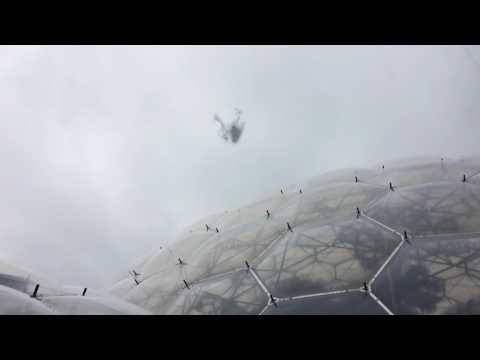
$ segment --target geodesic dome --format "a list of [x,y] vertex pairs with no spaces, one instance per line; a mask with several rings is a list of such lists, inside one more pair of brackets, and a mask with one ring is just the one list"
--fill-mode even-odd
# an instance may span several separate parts
[[480,313],[480,158],[417,158],[383,164],[363,169],[343,169],[321,175],[296,188],[283,189],[276,195],[242,208],[208,217],[187,228],[170,246],[166,246],[131,269],[128,275],[110,290],[114,293],[157,314],[463,314]]

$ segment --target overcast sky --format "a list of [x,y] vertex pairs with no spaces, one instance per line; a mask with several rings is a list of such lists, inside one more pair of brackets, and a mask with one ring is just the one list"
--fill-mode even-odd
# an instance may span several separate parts
[[[341,167],[368,166],[385,160],[418,155],[451,156],[479,154],[480,124],[480,49],[469,46],[151,46],[74,46],[40,47],[0,46],[0,259],[33,269],[64,283],[89,286],[106,286],[136,258],[145,255],[166,241],[171,241],[183,227],[211,213],[234,208],[278,191],[281,186],[302,182],[325,171]],[[233,120],[235,106],[244,110],[245,131],[237,144],[225,143],[218,135],[218,124],[212,120],[215,113],[227,122]]]

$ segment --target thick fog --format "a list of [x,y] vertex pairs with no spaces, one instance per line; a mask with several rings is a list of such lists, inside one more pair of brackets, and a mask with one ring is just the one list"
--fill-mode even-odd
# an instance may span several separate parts
[[[385,160],[418,155],[455,156],[478,154],[480,134],[480,48],[459,46],[129,46],[74,46],[38,47],[2,46],[0,50],[0,260],[27,267],[65,283],[89,286],[106,286],[135,259],[174,239],[174,235],[185,226],[211,213],[234,208],[279,191],[282,186],[303,181],[322,172],[335,168],[372,165]],[[242,109],[245,126],[238,142],[226,142],[220,136],[215,114],[226,122],[234,121],[236,107]]]

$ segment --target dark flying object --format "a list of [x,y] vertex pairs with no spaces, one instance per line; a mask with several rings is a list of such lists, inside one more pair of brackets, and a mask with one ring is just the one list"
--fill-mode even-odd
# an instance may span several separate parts
[[214,120],[218,122],[221,126],[220,131],[220,136],[224,141],[228,142],[237,143],[242,135],[245,123],[240,123],[240,118],[243,112],[239,109],[235,109],[235,117],[234,121],[229,124],[225,124],[221,118],[216,114],[214,116]]

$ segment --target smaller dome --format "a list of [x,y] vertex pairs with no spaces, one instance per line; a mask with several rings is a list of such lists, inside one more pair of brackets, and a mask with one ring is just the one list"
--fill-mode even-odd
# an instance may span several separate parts
[[48,307],[43,304],[39,301],[31,298],[27,295],[23,293],[2,285],[0,285],[0,315],[53,315],[56,313]]
[[44,299],[42,302],[48,306],[55,309],[58,313],[69,315],[147,315],[151,313],[135,305],[131,304],[119,299],[115,299],[111,296],[109,297],[87,296],[51,296]]

